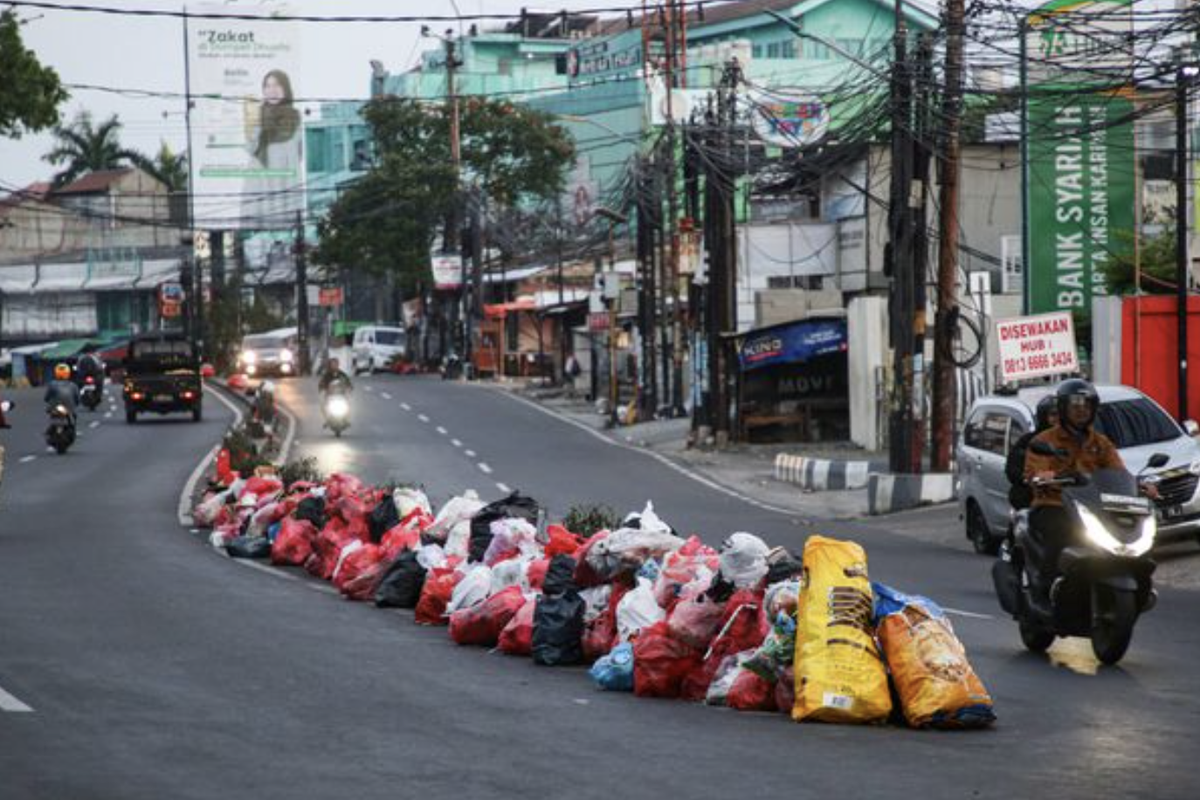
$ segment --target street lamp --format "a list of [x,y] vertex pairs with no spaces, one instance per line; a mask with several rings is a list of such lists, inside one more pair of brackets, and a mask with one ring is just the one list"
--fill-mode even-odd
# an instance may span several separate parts
[[[607,426],[611,428],[618,425],[617,407],[619,399],[619,387],[616,355],[617,347],[617,307],[618,295],[606,283],[605,288],[605,300],[608,310],[609,389],[609,414]],[[613,281],[617,281],[616,272],[614,232],[616,226],[627,222],[626,215],[602,205],[596,209],[595,214],[608,222],[608,239],[609,275]]]

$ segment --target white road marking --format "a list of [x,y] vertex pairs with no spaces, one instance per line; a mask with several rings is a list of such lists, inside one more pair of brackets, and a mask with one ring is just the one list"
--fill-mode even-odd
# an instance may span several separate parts
[[505,484],[501,482],[497,482],[495,485],[499,491],[505,494],[512,494],[512,489]]
[[11,713],[32,713],[33,709],[0,687],[0,710]]
[[303,585],[315,591],[336,596],[339,594],[338,590],[330,585],[306,582]]
[[460,440],[456,439],[452,439],[451,442],[453,446],[457,448],[462,448],[463,444]]
[[114,412],[110,411],[105,413],[104,418],[109,419],[113,417],[113,413]]
[[231,559],[236,563],[251,569],[265,573],[281,579],[293,581],[297,580],[296,576],[284,572],[272,566],[265,565],[251,560],[241,559]]
[[469,458],[474,458],[477,454],[472,450],[469,449],[465,451],[465,453]]
[[20,459],[19,463],[28,463],[36,460],[37,456],[35,455],[27,455]]
[[487,464],[483,462],[479,462],[477,466],[482,471],[486,474],[491,474],[493,471],[491,467]]
[[439,425],[436,429],[439,434],[444,435],[448,435],[448,433],[447,429]]
[[[200,461],[189,477],[180,495],[177,510],[177,518],[181,526],[191,527],[193,523],[191,512],[191,502],[194,495],[196,486],[205,471],[220,450],[221,444],[217,443],[209,451]],[[238,425],[242,421],[243,415],[241,409],[217,390],[204,386],[206,390],[233,411],[235,417],[234,426]]]
[[426,423],[430,422],[430,418],[424,414],[420,414],[419,413],[418,418],[421,422]]
[[993,620],[997,618],[993,615],[976,613],[942,606],[942,610],[948,614],[955,615],[967,618],[989,620]]
[[381,392],[381,397],[386,400],[392,400],[393,398],[391,394],[387,392]]
[[374,387],[369,385],[365,386],[366,391],[370,392],[374,392]]
[[93,421],[89,423],[89,428],[95,429],[96,428],[100,425],[100,421]]
[[409,404],[405,402],[401,402],[400,405],[402,409],[406,411],[410,411],[412,410],[410,405]]

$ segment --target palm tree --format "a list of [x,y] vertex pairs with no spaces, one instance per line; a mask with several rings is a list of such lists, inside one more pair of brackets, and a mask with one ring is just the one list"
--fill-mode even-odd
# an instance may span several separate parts
[[58,141],[55,147],[43,158],[52,165],[66,165],[52,179],[53,188],[59,188],[90,172],[135,166],[153,175],[155,164],[139,152],[120,146],[118,134],[121,124],[115,115],[95,126],[89,113],[83,111],[67,126],[56,127],[54,133]]
[[187,190],[189,180],[188,159],[187,154],[173,152],[164,140],[151,165],[152,169],[147,170],[150,174],[164,184],[170,192],[183,192]]

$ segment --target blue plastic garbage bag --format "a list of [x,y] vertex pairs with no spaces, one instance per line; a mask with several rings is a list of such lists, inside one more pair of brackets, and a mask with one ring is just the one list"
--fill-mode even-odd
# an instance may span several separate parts
[[608,654],[598,659],[590,669],[589,674],[600,689],[611,691],[632,691],[634,684],[634,673],[633,666],[634,660],[632,643],[622,643],[616,647]]

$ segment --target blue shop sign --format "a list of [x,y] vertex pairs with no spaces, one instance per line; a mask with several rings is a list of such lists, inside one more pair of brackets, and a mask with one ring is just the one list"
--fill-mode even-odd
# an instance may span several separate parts
[[848,346],[847,328],[845,320],[822,320],[801,322],[776,327],[752,333],[744,340],[739,353],[739,361],[743,371],[776,365],[804,363],[818,356],[847,352]]

